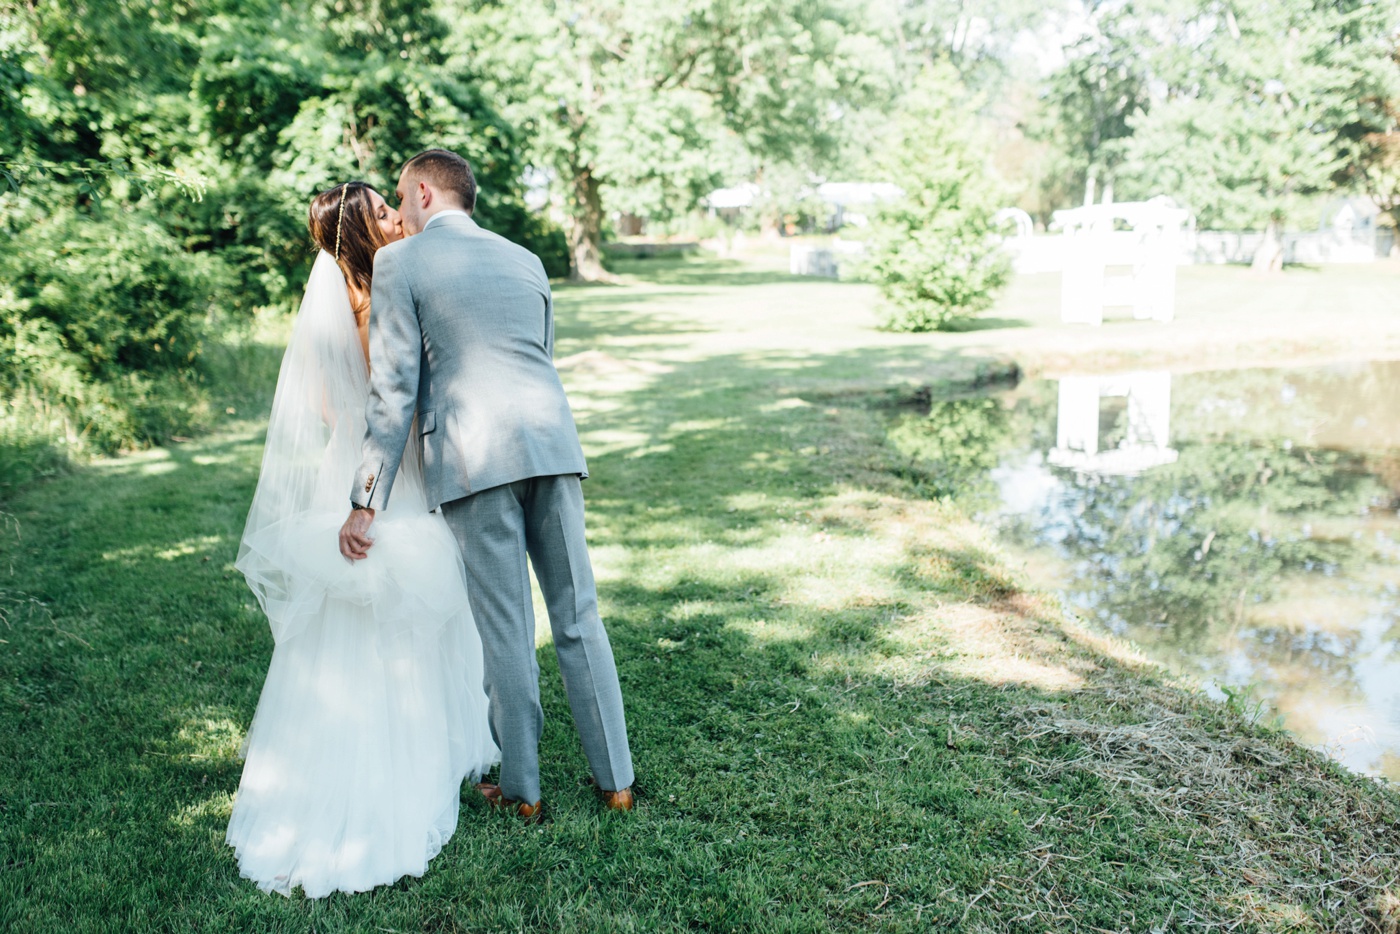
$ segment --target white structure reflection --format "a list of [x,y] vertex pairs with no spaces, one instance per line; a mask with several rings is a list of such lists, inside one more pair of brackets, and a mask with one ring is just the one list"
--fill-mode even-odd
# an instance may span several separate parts
[[[1171,374],[1165,370],[1106,376],[1068,376],[1059,381],[1057,440],[1047,459],[1053,465],[1097,475],[1132,475],[1156,466],[1176,462],[1179,453],[1169,445],[1170,420]],[[1101,411],[1103,399],[1126,397],[1126,434],[1114,447],[1101,451]]]

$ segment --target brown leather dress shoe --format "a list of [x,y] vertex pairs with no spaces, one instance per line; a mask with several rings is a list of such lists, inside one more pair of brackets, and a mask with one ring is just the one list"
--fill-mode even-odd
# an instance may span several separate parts
[[504,797],[500,787],[494,784],[483,782],[476,786],[493,808],[502,808],[510,811],[529,824],[537,824],[543,821],[543,805],[541,800],[531,804],[517,801]]
[[606,808],[610,810],[629,811],[633,809],[634,803],[634,796],[632,791],[630,787],[615,791],[601,791],[602,800]]

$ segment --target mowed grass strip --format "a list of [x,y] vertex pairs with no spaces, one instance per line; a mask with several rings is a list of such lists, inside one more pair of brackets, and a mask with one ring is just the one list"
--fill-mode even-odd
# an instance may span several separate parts
[[[272,646],[265,622],[232,563],[260,457],[260,423],[250,418],[203,440],[99,464],[11,498],[0,556],[0,929],[25,932],[230,931],[1187,931],[1232,924],[1237,931],[1371,931],[1397,923],[1400,796],[1171,683],[1125,648],[1075,627],[1048,598],[1026,591],[991,539],[953,502],[926,500],[884,439],[889,403],[912,384],[952,385],[999,372],[996,358],[866,331],[870,297],[864,286],[803,282],[729,263],[636,264],[625,288],[560,290],[560,360],[590,456],[590,539],[627,703],[641,796],[632,815],[603,814],[592,794],[547,639],[540,652],[546,721],[543,782],[552,822],[535,829],[495,816],[468,790],[457,834],[424,876],[358,896],[310,900],[262,895],[241,879],[222,837],[241,766],[236,754],[253,713]],[[786,315],[803,327],[788,348],[768,322]]]

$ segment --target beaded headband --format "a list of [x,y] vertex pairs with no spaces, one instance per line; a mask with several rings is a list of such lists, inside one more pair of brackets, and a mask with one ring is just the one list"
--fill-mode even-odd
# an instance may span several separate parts
[[335,249],[334,256],[338,261],[341,242],[341,230],[345,206],[346,190],[349,182],[342,184],[342,188],[337,221]]

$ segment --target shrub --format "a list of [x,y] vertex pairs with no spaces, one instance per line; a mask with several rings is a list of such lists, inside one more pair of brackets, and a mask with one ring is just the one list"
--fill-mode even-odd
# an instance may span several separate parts
[[910,91],[897,120],[890,146],[880,165],[885,177],[902,188],[905,196],[878,211],[870,233],[870,258],[866,267],[890,305],[883,325],[892,330],[920,332],[943,328],[986,310],[1010,277],[1010,265],[991,223],[1003,197],[987,158],[991,147],[980,148],[968,129],[977,120],[969,110],[955,103],[963,92],[955,77],[940,69],[928,69]]
[[118,212],[105,217],[68,210],[33,225],[15,238],[14,248],[0,263],[17,301],[25,306],[25,318],[50,323],[64,348],[91,379],[111,379],[130,372],[178,372],[192,368],[199,355],[220,288],[228,284],[223,264],[211,256],[186,253],[158,222],[137,214]]
[[0,497],[10,488],[29,481],[61,472],[68,462],[67,445],[73,440],[68,405],[82,395],[82,382],[77,369],[48,323],[25,320],[22,315],[25,306],[16,300],[12,289],[0,285],[0,466]]
[[212,256],[186,253],[159,223],[135,213],[84,214],[74,210],[62,210],[21,230],[0,260],[0,447],[0,484],[11,484],[50,472],[73,452],[89,448],[102,454],[145,445],[206,426],[211,416],[197,365],[215,318],[216,298],[232,281],[225,264]]

